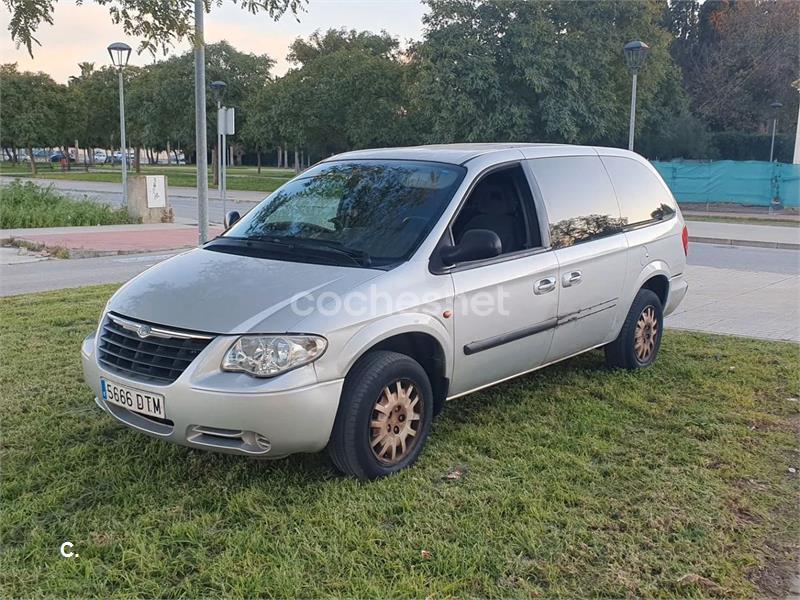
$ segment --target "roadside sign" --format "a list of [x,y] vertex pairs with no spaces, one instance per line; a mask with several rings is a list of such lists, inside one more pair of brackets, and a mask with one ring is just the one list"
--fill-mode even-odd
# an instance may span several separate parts
[[235,135],[235,109],[232,107],[221,107],[218,111],[218,118],[217,122],[218,126],[218,135]]
[[161,175],[151,176],[147,175],[146,178],[147,200],[147,208],[166,208],[166,187],[165,176]]

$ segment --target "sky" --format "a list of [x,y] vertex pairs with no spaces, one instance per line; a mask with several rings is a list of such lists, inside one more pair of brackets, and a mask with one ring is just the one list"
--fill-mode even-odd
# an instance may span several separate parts
[[[405,43],[422,37],[422,19],[425,9],[420,0],[310,0],[297,18],[287,14],[275,23],[264,14],[252,15],[230,2],[225,2],[222,7],[213,6],[205,21],[207,44],[226,40],[239,50],[268,55],[277,61],[273,74],[283,74],[289,66],[285,59],[289,45],[295,38],[307,36],[318,29],[341,28],[376,31],[385,30]],[[121,25],[113,25],[107,9],[88,0],[80,7],[71,0],[59,0],[54,13],[54,25],[41,25],[36,35],[42,45],[34,48],[34,59],[30,58],[25,47],[16,48],[8,31],[9,13],[4,4],[0,8],[0,25],[3,31],[0,40],[0,63],[17,62],[20,70],[44,71],[61,83],[66,83],[69,77],[78,73],[78,62],[93,62],[99,67],[110,62],[106,48],[110,42],[123,41],[136,48],[137,40],[124,35]],[[155,58],[146,52],[138,56],[134,51],[128,64],[143,65],[163,57],[159,55]],[[185,40],[174,47],[173,53],[182,53],[191,49],[189,42]]]

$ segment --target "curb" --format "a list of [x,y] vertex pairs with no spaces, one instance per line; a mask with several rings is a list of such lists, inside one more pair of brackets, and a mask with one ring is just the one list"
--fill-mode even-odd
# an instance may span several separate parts
[[28,241],[21,238],[5,238],[0,240],[0,246],[11,247],[25,248],[31,251],[47,252],[51,258],[68,259],[77,259],[132,255],[156,252],[172,252],[186,250],[198,247],[194,245],[183,246],[172,248],[166,248],[143,250],[139,249],[127,250],[96,250],[80,248],[67,248],[60,246],[49,246],[41,243]]
[[800,250],[800,243],[762,241],[758,240],[744,240],[719,238],[697,237],[689,235],[689,242],[722,245],[741,246],[778,249],[793,250]]

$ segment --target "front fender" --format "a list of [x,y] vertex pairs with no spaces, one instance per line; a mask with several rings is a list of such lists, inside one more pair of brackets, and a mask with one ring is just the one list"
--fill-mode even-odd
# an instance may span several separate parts
[[[421,313],[402,313],[385,317],[372,322],[360,329],[346,341],[342,347],[334,364],[329,366],[338,372],[338,377],[344,376],[358,359],[378,343],[391,337],[406,333],[420,333],[429,335],[438,342],[443,351],[445,362],[445,373],[448,378],[452,376],[453,362],[453,349],[452,332],[439,320],[429,314]],[[325,379],[326,373],[319,373],[321,381]]]

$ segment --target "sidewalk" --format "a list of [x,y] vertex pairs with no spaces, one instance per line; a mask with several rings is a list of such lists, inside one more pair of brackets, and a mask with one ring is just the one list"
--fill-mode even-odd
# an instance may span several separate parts
[[800,250],[800,227],[785,227],[769,225],[763,225],[728,223],[705,221],[690,221],[691,216],[686,218],[690,242],[745,246]]
[[[70,258],[85,258],[110,255],[172,250],[198,246],[198,233],[196,225],[179,224],[121,225],[0,230],[0,242],[12,240],[50,249],[60,249],[62,254],[66,251]],[[220,227],[209,227],[209,240],[224,230]]]
[[800,311],[797,300],[800,295],[800,283],[796,274],[765,272],[751,272],[734,269],[688,265],[684,275],[690,283],[689,293],[674,313],[665,318],[665,326],[671,328],[800,343]]
[[689,219],[694,216],[734,218],[738,219],[755,218],[760,220],[777,221],[791,221],[800,222],[800,213],[796,209],[776,210],[770,211],[768,207],[737,206],[709,204],[707,210],[703,204],[697,203],[679,203],[681,211],[685,218]]

